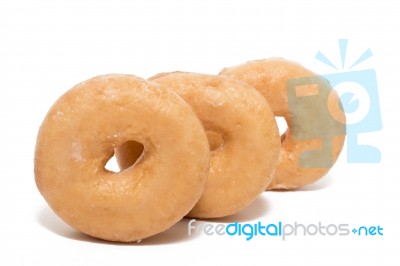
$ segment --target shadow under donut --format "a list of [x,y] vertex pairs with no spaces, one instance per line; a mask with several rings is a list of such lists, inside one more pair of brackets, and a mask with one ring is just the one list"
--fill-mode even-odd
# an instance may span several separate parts
[[239,212],[233,215],[225,217],[220,218],[208,219],[197,219],[200,221],[216,222],[223,223],[244,222],[259,219],[261,218],[269,212],[269,205],[267,200],[262,194],[254,201],[248,206]]
[[270,192],[277,193],[281,193],[300,192],[309,192],[323,190],[331,186],[334,181],[332,175],[328,173],[323,177],[315,182],[316,183],[309,184],[303,187],[295,189],[281,189],[283,190],[276,189],[272,190],[268,190],[267,193],[272,193]]
[[82,241],[94,243],[98,244],[115,245],[130,245],[134,246],[159,245],[171,244],[183,242],[192,240],[198,236],[195,235],[189,238],[187,229],[189,220],[185,218],[180,221],[176,224],[167,230],[163,232],[145,239],[139,242],[123,243],[119,242],[115,242],[98,239],[82,233],[74,229],[63,222],[50,208],[46,206],[39,211],[37,215],[37,220],[40,225],[46,229],[62,237],[78,241]]
[[327,174],[320,179],[314,183],[310,184],[299,189],[297,190],[300,191],[314,191],[326,189],[328,187],[333,183],[333,179],[332,175],[328,174]]

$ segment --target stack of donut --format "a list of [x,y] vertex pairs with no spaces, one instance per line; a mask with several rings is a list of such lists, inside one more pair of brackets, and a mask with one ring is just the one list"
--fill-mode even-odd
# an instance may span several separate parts
[[[51,107],[39,130],[35,153],[35,178],[38,189],[55,213],[69,225],[86,234],[105,240],[127,242],[138,241],[166,230],[184,217],[203,218],[216,218],[235,214],[250,204],[265,190],[279,190],[296,189],[316,181],[327,173],[341,152],[345,138],[344,134],[334,137],[329,143],[330,147],[328,157],[331,163],[323,167],[312,167],[315,156],[304,156],[308,151],[322,149],[321,138],[326,135],[333,136],[330,132],[339,132],[338,127],[345,127],[345,119],[338,96],[324,79],[294,62],[277,58],[255,61],[223,70],[219,75],[213,75],[179,72],[158,74],[146,80],[130,75],[102,75],[80,83],[66,93]],[[287,83],[290,79],[309,77],[320,79],[330,97],[319,100],[308,101],[303,112],[289,107]],[[280,137],[274,116],[283,116],[289,125],[287,131]],[[106,162],[115,155],[121,170],[117,173],[105,169]],[[315,115],[326,110],[340,123],[320,122],[322,116]],[[315,89],[311,86],[302,86],[302,93],[311,93]],[[295,137],[304,134],[322,137],[309,139]]]

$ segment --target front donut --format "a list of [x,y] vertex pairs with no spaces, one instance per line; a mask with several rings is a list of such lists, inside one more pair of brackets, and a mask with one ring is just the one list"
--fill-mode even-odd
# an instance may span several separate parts
[[[199,199],[204,188],[209,166],[209,150],[207,138],[200,122],[189,106],[173,92],[164,88],[160,85],[129,75],[106,75],[96,77],[77,85],[60,98],[50,109],[39,130],[35,153],[35,178],[38,189],[55,213],[68,224],[86,234],[106,240],[127,242],[140,240],[166,230],[188,213]],[[118,173],[105,170],[105,164],[113,156],[115,148],[131,140],[144,144],[143,156],[132,166]]]

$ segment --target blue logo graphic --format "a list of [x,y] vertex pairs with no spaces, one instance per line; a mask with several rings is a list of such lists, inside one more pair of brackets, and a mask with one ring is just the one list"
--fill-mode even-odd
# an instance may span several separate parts
[[[328,107],[328,102],[331,96],[332,89],[327,80],[320,76],[311,76],[291,79],[287,80],[287,85],[288,105],[290,116],[290,121],[293,139],[302,140],[319,139],[321,142],[321,146],[319,149],[307,150],[302,153],[299,158],[299,165],[304,168],[329,168],[333,165],[332,154],[332,141],[335,136],[346,135],[346,126],[344,122],[332,116]],[[338,96],[336,98],[336,104],[340,113],[344,112],[340,109]],[[307,93],[300,93],[304,91]]]
[[[333,164],[331,158],[332,150],[331,143],[334,136],[347,134],[347,162],[352,163],[379,163],[381,160],[381,151],[376,147],[358,143],[358,138],[359,134],[378,131],[382,129],[382,124],[377,83],[376,72],[372,69],[352,71],[342,71],[337,73],[318,76],[292,79],[287,82],[288,101],[290,113],[295,114],[291,122],[295,124],[300,124],[307,119],[307,124],[313,127],[308,130],[303,128],[293,130],[293,137],[298,140],[313,139],[321,139],[322,143],[322,150],[306,151],[302,154],[299,163],[301,167],[329,167]],[[328,103],[331,87],[334,88],[340,99],[340,104],[341,111],[346,115],[346,126],[329,108]],[[308,97],[301,97],[296,94],[296,87],[316,85],[318,89],[315,95],[305,95]],[[341,69],[345,70],[348,39],[339,39],[339,46],[341,61]],[[371,50],[367,49],[354,63],[350,64],[349,70],[363,62],[372,56]],[[318,51],[315,58],[326,65],[340,71],[322,52]],[[310,110],[310,102],[315,106],[320,107],[319,111],[315,110]],[[318,127],[317,121],[326,121]],[[305,164],[312,161],[314,165],[307,165]]]

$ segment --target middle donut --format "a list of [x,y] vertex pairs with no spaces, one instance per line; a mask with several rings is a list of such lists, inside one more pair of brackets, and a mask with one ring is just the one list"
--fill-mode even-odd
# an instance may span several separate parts
[[[256,199],[266,188],[271,180],[278,162],[280,151],[280,136],[273,113],[267,101],[257,90],[239,81],[226,77],[192,73],[174,72],[159,74],[149,79],[152,81],[161,84],[173,90],[189,104],[203,124],[208,137],[211,152],[210,171],[205,189],[200,199],[187,216],[195,218],[217,218],[234,214],[243,209]],[[116,156],[120,167],[125,168],[135,162],[141,151],[139,146],[129,142],[116,150]],[[175,139],[178,146],[180,139]]]

